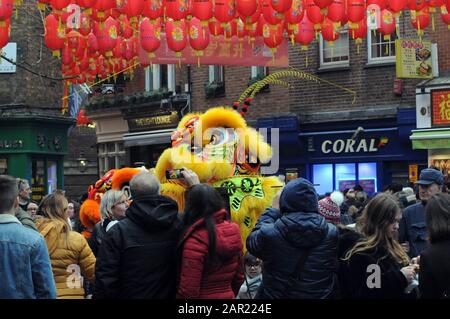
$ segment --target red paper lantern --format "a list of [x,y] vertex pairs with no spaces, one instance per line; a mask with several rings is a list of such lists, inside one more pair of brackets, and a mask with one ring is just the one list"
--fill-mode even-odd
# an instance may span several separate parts
[[94,7],[96,10],[104,12],[116,7],[116,0],[97,0],[94,6]]
[[80,18],[80,26],[78,30],[80,34],[84,36],[88,36],[91,31],[93,27],[93,23],[90,17],[85,13],[81,13]]
[[127,39],[131,38],[134,34],[134,31],[130,24],[130,21],[126,18],[128,17],[122,17],[121,22],[120,20],[121,32],[122,36]]
[[306,0],[306,11],[308,18],[308,20],[312,22],[314,24],[320,24],[322,23],[324,19],[324,15],[322,15],[321,10],[314,2],[314,0]]
[[150,58],[154,58],[154,52],[160,47],[161,43],[161,36],[160,38],[161,30],[161,23],[159,19],[152,23],[148,18],[144,18],[141,22],[140,27],[140,44],[143,49],[147,52]]
[[214,13],[213,10],[213,4],[212,0],[192,0],[192,15],[199,20],[204,22],[203,25],[212,18]]
[[271,5],[274,10],[280,13],[283,13],[287,11],[291,8],[292,4],[292,0],[271,0]]
[[215,7],[214,16],[224,27],[226,23],[227,23],[234,19],[235,15],[235,8],[234,1],[224,0],[215,0]]
[[224,34],[224,29],[219,21],[215,20],[213,21],[211,21],[208,23],[210,32],[213,36],[219,36]]
[[117,59],[121,59],[122,57],[122,47],[124,39],[123,38],[119,36],[117,39],[115,48],[114,48],[112,52],[113,52],[113,58]]
[[107,18],[111,16],[111,10],[105,11],[101,11],[97,9],[93,8],[95,9],[92,9],[92,13],[91,16],[93,20],[101,23],[105,21],[106,21]]
[[430,22],[430,18],[429,11],[428,7],[425,7],[425,8],[419,11],[411,11],[411,22],[413,26],[418,32],[420,34],[422,34],[424,29],[425,29],[429,26]]
[[2,24],[6,25],[6,20],[10,19],[13,13],[13,0],[0,0],[0,24]]
[[398,13],[406,8],[407,4],[407,0],[387,0],[387,4],[390,10],[395,13]]
[[250,16],[244,15],[240,13],[239,14],[240,19],[242,20],[247,30],[249,30],[253,24],[258,22],[260,15],[261,17],[262,9],[262,5],[260,1],[261,0],[257,0],[257,7],[255,12],[251,15]]
[[189,23],[189,43],[192,48],[197,52],[194,53],[198,56],[203,56],[203,50],[205,50],[209,44],[210,40],[210,35],[209,28],[204,26],[199,19],[193,17]]
[[163,16],[163,5],[162,0],[146,0],[144,3],[144,8],[142,14],[152,20],[155,20]]
[[410,10],[414,10],[419,11],[427,7],[427,1],[425,0],[408,0],[408,7]]
[[385,36],[388,36],[396,31],[396,19],[393,14],[390,10],[384,9],[381,13],[380,26],[378,27],[378,31]]
[[237,25],[236,20],[232,20],[231,22],[227,24],[224,28],[224,34],[225,38],[230,38],[237,34]]
[[241,17],[249,17],[256,13],[256,12],[258,8],[258,0],[237,0],[236,3],[236,10]]
[[309,20],[307,15],[304,15],[304,16],[301,22],[300,22],[298,26],[298,31],[296,35],[295,33],[295,42],[299,44],[303,47],[307,47],[314,39],[315,35],[314,26],[314,24]]
[[339,37],[339,32],[336,32],[333,21],[327,18],[325,18],[325,19],[321,26],[321,30],[322,36],[325,41],[332,42],[336,41]]
[[188,11],[188,1],[184,0],[166,0],[165,2],[166,12],[166,16],[171,19],[178,21],[186,18]]
[[[138,18],[142,13],[145,5],[144,0],[122,0],[122,4],[121,1],[117,0],[117,9],[120,11],[121,8],[123,8],[123,12],[125,13],[132,23],[136,23]],[[119,5],[121,4],[122,6]]]
[[92,9],[95,5],[97,1],[98,0],[77,0],[77,4],[81,7],[87,9]]
[[48,15],[45,19],[45,31],[44,40],[47,47],[53,51],[53,56],[59,56],[59,52],[64,46],[65,39],[66,37],[64,29],[59,29],[59,23],[56,15],[52,13]]
[[314,0],[315,5],[319,7],[320,9],[324,9],[331,5],[333,1],[334,0]]
[[380,12],[381,11],[385,9],[386,9],[387,5],[387,0],[367,0],[367,5],[366,5],[369,12],[371,7],[377,8]]
[[361,43],[362,41],[362,39],[366,38],[367,34],[367,22],[365,19],[358,24],[358,27],[349,31],[352,38],[352,39],[357,40],[357,43]]
[[281,23],[282,19],[281,15],[272,7],[270,0],[261,0],[262,12],[265,21],[270,24],[275,25]]
[[2,27],[0,24],[0,49],[7,45],[9,43],[10,35],[10,20],[8,19],[6,20],[4,20],[4,24]]
[[357,23],[364,19],[366,16],[366,11],[365,0],[347,0],[347,12],[348,20],[353,23]]
[[342,21],[345,15],[345,7],[344,0],[333,0],[332,4],[328,7],[328,9],[327,18],[328,18],[335,23],[342,23]]
[[431,8],[439,8],[443,6],[444,4],[445,6],[446,1],[444,0],[429,0],[429,4],[428,4],[431,10]]
[[285,19],[288,24],[297,24],[301,22],[303,18],[304,14],[303,0],[293,0],[291,8],[285,13]]
[[284,28],[282,24],[273,25],[268,23],[264,23],[262,28],[262,32],[265,45],[271,49],[272,49],[272,52],[280,45],[283,39],[283,32]]
[[87,41],[88,53],[91,55],[96,53],[99,49],[97,38],[94,33],[91,32],[88,36]]
[[68,67],[72,67],[74,63],[75,62],[69,46],[67,45],[65,45],[62,50],[62,56],[61,58],[62,64]]
[[70,4],[71,0],[51,0],[51,2],[50,2],[52,7],[56,12],[61,11],[67,7]]
[[167,42],[169,49],[176,52],[176,57],[181,57],[181,51],[185,48],[187,43],[186,30],[186,24],[184,20],[178,21],[174,21],[169,18],[166,22],[165,27]]
[[117,40],[118,36],[118,25],[116,20],[110,17],[105,21],[103,29],[100,27],[97,31],[96,35],[98,43],[99,51],[103,54],[108,57],[112,56],[112,51],[116,45]]
[[447,24],[449,29],[450,29],[450,13],[449,13],[447,8],[445,5],[441,7],[441,18],[444,23]]

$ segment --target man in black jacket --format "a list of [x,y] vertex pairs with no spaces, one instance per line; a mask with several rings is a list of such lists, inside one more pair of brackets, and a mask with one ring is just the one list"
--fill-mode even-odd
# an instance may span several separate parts
[[96,277],[94,298],[147,299],[166,299],[175,298],[177,274],[177,258],[176,249],[180,231],[177,203],[170,198],[160,195],[160,184],[154,175],[148,172],[141,172],[130,181],[130,188],[133,201],[126,213],[126,217],[114,226],[106,235],[100,248],[96,266]]

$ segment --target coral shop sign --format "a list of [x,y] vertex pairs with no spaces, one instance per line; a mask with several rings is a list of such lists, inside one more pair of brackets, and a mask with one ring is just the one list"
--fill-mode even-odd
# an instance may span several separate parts
[[327,154],[333,153],[337,154],[346,153],[360,153],[362,152],[367,153],[371,153],[378,152],[380,148],[384,147],[388,143],[389,139],[385,137],[380,138],[376,138],[355,140],[351,139],[338,139],[334,141],[330,140],[326,140],[322,142],[321,149],[322,153]]

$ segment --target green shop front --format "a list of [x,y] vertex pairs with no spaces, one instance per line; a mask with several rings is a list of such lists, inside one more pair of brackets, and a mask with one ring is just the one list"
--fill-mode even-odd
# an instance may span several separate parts
[[0,174],[6,174],[28,180],[32,189],[32,199],[35,201],[41,201],[42,197],[56,189],[63,189],[64,181],[64,157],[67,153],[67,132],[69,127],[75,123],[72,119],[60,117],[41,117],[37,116],[32,118],[28,117],[4,117],[0,118]]

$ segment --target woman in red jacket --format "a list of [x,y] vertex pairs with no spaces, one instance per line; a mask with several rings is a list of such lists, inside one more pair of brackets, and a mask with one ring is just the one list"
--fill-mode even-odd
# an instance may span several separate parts
[[224,202],[218,191],[206,184],[200,184],[191,188],[186,195],[184,220],[185,231],[179,245],[181,259],[177,294],[177,298],[218,299],[234,299],[244,279],[244,275],[241,262],[243,245],[238,225],[228,220]]

